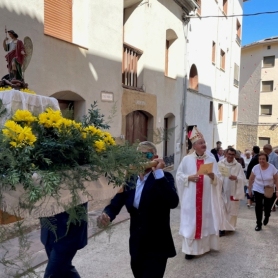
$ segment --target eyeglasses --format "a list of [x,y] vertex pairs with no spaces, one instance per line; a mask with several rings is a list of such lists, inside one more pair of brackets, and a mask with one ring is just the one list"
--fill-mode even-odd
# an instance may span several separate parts
[[154,156],[155,155],[151,152],[142,152],[143,156],[144,154],[146,158],[149,159],[153,158]]

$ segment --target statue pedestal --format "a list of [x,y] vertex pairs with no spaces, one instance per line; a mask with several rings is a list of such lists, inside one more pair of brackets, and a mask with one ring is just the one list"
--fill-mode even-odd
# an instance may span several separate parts
[[34,114],[35,116],[45,111],[49,107],[55,110],[60,110],[58,100],[54,98],[38,95],[34,95],[26,93],[13,89],[9,91],[4,91],[0,92],[0,99],[2,100],[3,106],[7,111],[0,119],[0,126],[3,126],[7,119],[10,119],[13,114],[19,109],[24,110],[28,110]]

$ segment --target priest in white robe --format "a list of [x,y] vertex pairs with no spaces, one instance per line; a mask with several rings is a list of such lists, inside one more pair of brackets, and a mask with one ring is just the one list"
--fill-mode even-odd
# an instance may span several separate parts
[[218,166],[222,176],[223,182],[220,196],[221,215],[220,236],[224,236],[226,231],[234,231],[236,226],[240,203],[239,200],[244,199],[244,185],[246,182],[246,178],[241,164],[237,162],[235,158],[236,152],[235,148],[229,148],[225,159],[218,162]]
[[[177,187],[179,195],[181,207],[181,212],[180,233],[183,237],[182,252],[186,253],[185,258],[188,259],[192,259],[196,255],[200,255],[210,251],[211,249],[215,250],[219,250],[219,229],[221,220],[220,219],[220,206],[219,202],[220,186],[222,182],[217,163],[214,157],[210,156],[206,153],[206,143],[201,133],[194,127],[189,137],[191,141],[194,152],[184,157],[178,168],[176,177]],[[211,171],[205,174],[197,174],[198,171],[203,164],[209,164],[213,167]]]

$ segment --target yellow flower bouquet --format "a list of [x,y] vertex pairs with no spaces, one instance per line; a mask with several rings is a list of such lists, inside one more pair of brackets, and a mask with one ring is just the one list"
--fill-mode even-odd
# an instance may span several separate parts
[[131,164],[140,166],[145,159],[136,151],[136,147],[127,144],[117,145],[111,134],[107,130],[109,126],[102,121],[104,116],[99,114],[98,110],[93,105],[87,116],[79,122],[63,117],[60,111],[55,111],[50,108],[38,115],[34,115],[28,110],[17,110],[10,120],[5,121],[0,140],[0,186],[2,190],[17,190],[19,183],[24,189],[24,200],[20,200],[21,206],[29,210],[33,209],[34,205],[48,197],[54,198],[59,203],[61,199],[61,190],[67,190],[71,196],[70,200],[67,204],[68,208],[80,204],[80,191],[84,196],[88,194],[85,184],[89,181],[94,181],[103,175],[115,186],[119,186],[125,183],[127,171]]

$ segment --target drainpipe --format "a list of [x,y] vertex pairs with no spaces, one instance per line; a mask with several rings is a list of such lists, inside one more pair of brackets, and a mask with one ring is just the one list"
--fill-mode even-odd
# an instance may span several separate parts
[[187,126],[185,118],[186,114],[187,93],[187,42],[188,28],[189,18],[186,18],[183,22],[183,28],[185,41],[184,54],[184,74],[183,91],[182,110],[182,120],[181,129],[180,148],[181,152],[180,157],[180,161],[182,160],[185,146],[184,147],[183,141],[185,137],[187,129]]

